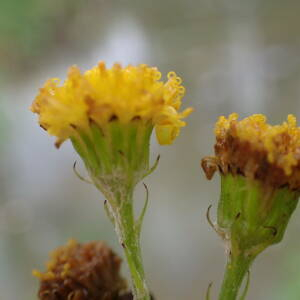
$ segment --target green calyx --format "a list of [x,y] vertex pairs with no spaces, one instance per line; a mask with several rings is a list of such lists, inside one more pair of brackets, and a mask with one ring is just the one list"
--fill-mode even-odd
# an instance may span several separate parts
[[281,241],[290,218],[298,203],[299,192],[290,190],[286,187],[282,188],[272,188],[264,185],[257,181],[248,179],[241,175],[235,175],[227,174],[221,176],[221,195],[218,208],[218,226],[220,230],[224,232],[224,236],[230,240],[230,252],[238,254],[242,252],[249,256],[255,256],[269,246]]
[[136,185],[149,171],[149,148],[150,138],[153,128],[151,124],[143,122],[139,120],[133,121],[128,124],[121,124],[118,120],[113,120],[104,127],[101,127],[92,121],[88,130],[82,131],[77,131],[77,135],[74,135],[71,140],[74,147],[83,160],[91,178],[104,194],[110,194],[112,188],[121,186],[132,187]]
[[[226,174],[221,176],[221,195],[218,208],[217,226],[216,231],[221,235],[225,242],[227,247],[228,259],[223,281],[219,296],[219,300],[237,300],[243,280],[256,256],[269,246],[277,243],[281,241],[283,237],[290,218],[298,203],[299,191],[292,191],[288,187],[278,188],[267,186],[258,181],[249,179],[241,175]],[[244,300],[246,296],[249,280],[246,289],[239,299]]]

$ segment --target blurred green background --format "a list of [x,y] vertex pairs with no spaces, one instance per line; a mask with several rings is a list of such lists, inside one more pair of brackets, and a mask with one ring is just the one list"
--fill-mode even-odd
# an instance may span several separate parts
[[[73,237],[81,241],[104,239],[121,254],[111,225],[103,212],[103,198],[93,187],[82,182],[73,174],[72,165],[78,158],[68,141],[58,151],[53,147],[54,140],[39,128],[35,117],[28,109],[42,83],[50,77],[64,77],[69,66],[76,63],[83,71],[104,59],[109,66],[116,61],[124,64],[145,63],[156,66],[166,75],[169,70],[175,70],[183,79],[187,90],[185,106],[194,106],[196,110],[188,120],[188,125],[171,148],[158,146],[154,137],[152,144],[152,160],[160,153],[162,157],[157,171],[146,179],[150,192],[150,204],[145,220],[142,239],[145,265],[150,287],[159,300],[203,299],[209,282],[214,281],[212,299],[216,299],[223,272],[225,259],[222,243],[205,221],[206,208],[212,203],[215,210],[219,194],[219,179],[216,175],[211,183],[206,180],[199,164],[202,157],[213,153],[213,126],[218,116],[236,111],[243,117],[255,113],[265,113],[272,123],[282,122],[289,113],[300,114],[300,33],[300,2],[293,0],[236,1],[226,0],[166,0],[162,1],[122,0],[0,0],[0,138],[0,300],[35,300],[39,282],[30,275],[33,268],[42,268],[49,251]],[[257,259],[252,269],[249,300],[300,300],[300,208],[292,218],[285,238],[282,243],[269,249]],[[136,202],[142,203],[144,195],[143,187],[139,186],[136,195]],[[79,164],[79,168],[84,175],[83,166]]]

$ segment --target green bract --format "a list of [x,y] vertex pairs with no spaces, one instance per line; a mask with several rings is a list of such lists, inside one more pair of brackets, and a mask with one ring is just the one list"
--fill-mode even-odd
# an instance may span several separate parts
[[121,186],[134,187],[140,180],[146,176],[149,171],[149,149],[150,137],[154,126],[137,120],[125,125],[115,120],[107,124],[104,129],[100,128],[97,124],[92,123],[89,130],[79,132],[75,137],[72,137],[72,142],[74,147],[83,160],[91,178],[100,190],[104,193],[106,197],[110,197],[112,192],[116,192]]
[[218,209],[218,226],[224,233],[226,238],[230,239],[230,250],[232,254],[237,254],[243,252],[248,256],[254,257],[270,245],[277,243],[281,241],[290,218],[298,203],[299,191],[293,191],[286,187],[282,188],[272,188],[264,185],[258,181],[249,179],[240,175],[234,175],[230,174],[221,175],[221,194]]
[[286,187],[282,188],[272,188],[264,185],[258,181],[249,179],[241,175],[234,175],[230,174],[221,175],[221,194],[218,207],[217,222],[218,226],[216,229],[223,238],[226,243],[228,255],[228,261],[219,300],[232,300],[237,298],[242,281],[255,257],[270,245],[280,242],[284,235],[288,222],[298,203],[299,191],[293,191]]

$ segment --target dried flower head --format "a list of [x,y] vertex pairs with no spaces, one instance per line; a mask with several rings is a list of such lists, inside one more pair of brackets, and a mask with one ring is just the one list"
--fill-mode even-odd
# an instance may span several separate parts
[[90,242],[85,244],[81,244],[71,239],[66,245],[58,248],[51,253],[46,272],[33,271],[33,275],[40,279],[40,287],[38,295],[40,300],[55,300],[59,299],[74,300],[116,300],[124,289],[126,289],[126,283],[119,273],[120,270],[121,260],[115,253],[102,242]]

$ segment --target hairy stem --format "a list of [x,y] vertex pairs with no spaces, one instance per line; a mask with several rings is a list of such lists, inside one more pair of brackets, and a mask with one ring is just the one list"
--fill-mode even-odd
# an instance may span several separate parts
[[145,275],[142,259],[140,243],[139,238],[139,229],[136,222],[134,215],[134,211],[132,197],[132,192],[130,191],[123,197],[122,195],[118,202],[121,203],[114,208],[110,207],[111,214],[113,218],[116,232],[119,238],[119,241],[124,250],[125,255],[129,268],[131,275],[133,290],[134,300],[150,300],[150,296],[148,288],[146,284]]

